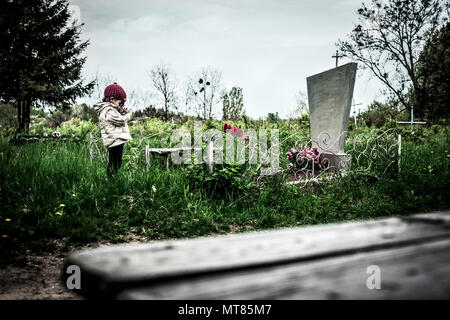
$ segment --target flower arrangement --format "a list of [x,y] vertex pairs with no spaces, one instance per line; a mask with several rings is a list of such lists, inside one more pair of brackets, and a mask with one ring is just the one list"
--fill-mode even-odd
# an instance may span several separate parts
[[294,167],[298,169],[317,170],[321,171],[327,168],[329,163],[328,159],[324,158],[321,158],[319,152],[317,148],[310,148],[307,146],[303,146],[300,148],[291,148],[286,154],[289,161],[289,167]]

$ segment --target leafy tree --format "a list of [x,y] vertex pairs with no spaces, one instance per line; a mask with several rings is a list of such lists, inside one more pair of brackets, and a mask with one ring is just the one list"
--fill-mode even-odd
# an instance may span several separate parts
[[385,104],[377,101],[373,101],[368,107],[366,111],[363,112],[360,116],[364,121],[367,126],[370,127],[374,126],[380,129],[388,121],[392,121],[397,114],[394,108],[389,104]]
[[425,43],[430,43],[442,24],[446,21],[445,10],[449,5],[448,0],[371,0],[369,5],[364,4],[358,11],[359,22],[349,36],[349,40],[345,41],[339,40],[337,45],[344,54],[371,71],[373,75],[383,82],[391,93],[408,109],[412,107],[419,109],[422,102],[421,100],[422,95],[415,95],[421,99],[409,99],[407,95],[410,88],[416,93],[423,91],[423,84],[420,80],[417,69],[420,59],[420,53]]
[[14,0],[14,1],[0,1],[0,44],[0,100],[6,103],[12,103],[17,107],[19,128],[28,132],[30,121],[30,112],[32,107],[54,106],[59,104],[68,105],[75,102],[76,98],[89,93],[94,85],[94,81],[84,85],[81,73],[86,57],[79,57],[88,45],[88,41],[80,42],[80,36],[82,24],[71,20],[67,0]]
[[97,123],[98,119],[98,116],[93,107],[89,107],[87,104],[83,103],[84,104],[76,104],[72,106],[71,111],[71,115],[81,120],[90,120],[90,119]]
[[277,111],[274,115],[274,113],[268,113],[267,117],[267,121],[271,123],[275,123],[279,121],[280,119]]
[[[420,61],[417,70],[419,76],[418,80],[423,87],[423,91],[416,93],[416,99],[422,103],[417,110],[417,115],[422,117],[428,120],[432,123],[436,123],[441,119],[450,119],[450,109],[448,105],[450,97],[450,24],[448,22],[430,42],[426,44],[420,56]],[[417,97],[417,95],[422,95],[422,97]]]
[[223,120],[236,120],[240,119],[242,115],[244,110],[243,97],[242,88],[238,87],[233,87],[229,92],[224,94],[223,101],[223,117],[222,115]]
[[48,118],[47,125],[51,128],[56,128],[60,126],[63,122],[69,121],[72,117],[70,110],[57,110],[54,112],[52,112]]
[[18,126],[16,115],[17,112],[11,104],[0,104],[0,128],[4,128],[11,129],[15,130]]
[[[157,108],[152,105],[150,105],[142,110],[142,115],[149,118],[153,118],[166,119],[167,116],[165,110],[161,108]],[[137,118],[140,114],[139,113],[135,113],[135,114]]]

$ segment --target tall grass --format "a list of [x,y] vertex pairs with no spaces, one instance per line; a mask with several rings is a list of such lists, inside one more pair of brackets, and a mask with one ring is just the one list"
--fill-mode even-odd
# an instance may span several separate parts
[[[228,192],[226,186],[213,192],[209,184],[195,183],[203,180],[197,174],[205,169],[173,166],[167,171],[164,164],[154,161],[148,168],[141,162],[131,167],[126,158],[122,168],[114,179],[108,179],[105,165],[97,160],[90,164],[87,143],[41,143],[18,146],[10,146],[4,141],[0,143],[0,244],[2,253],[7,253],[30,241],[41,243],[41,248],[46,248],[50,239],[62,239],[67,244],[94,242],[104,238],[114,242],[123,241],[125,235],[134,234],[156,239],[191,237],[228,232],[347,221],[449,208],[449,153],[448,130],[442,130],[424,137],[422,141],[409,140],[403,143],[402,168],[401,174],[382,178],[377,183],[363,175],[349,175],[337,181],[311,184],[304,186],[288,186],[277,176],[272,177],[262,186],[251,185]],[[242,177],[238,174],[228,177],[239,184]]]

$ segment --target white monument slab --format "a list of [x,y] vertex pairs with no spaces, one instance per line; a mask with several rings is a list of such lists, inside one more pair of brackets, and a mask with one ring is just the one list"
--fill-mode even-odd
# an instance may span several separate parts
[[357,67],[357,63],[349,63],[309,77],[307,79],[308,99],[310,114],[311,137],[313,142],[312,146],[318,148],[319,152],[324,154],[328,154],[332,165],[340,166],[339,162],[348,161],[349,156],[344,153],[345,141],[350,113]]

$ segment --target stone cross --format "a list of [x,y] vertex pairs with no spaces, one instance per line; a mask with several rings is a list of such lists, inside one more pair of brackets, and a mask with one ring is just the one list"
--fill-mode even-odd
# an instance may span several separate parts
[[338,59],[344,57],[344,55],[339,55],[338,50],[336,50],[336,55],[331,57],[336,59],[336,69],[338,66]]

